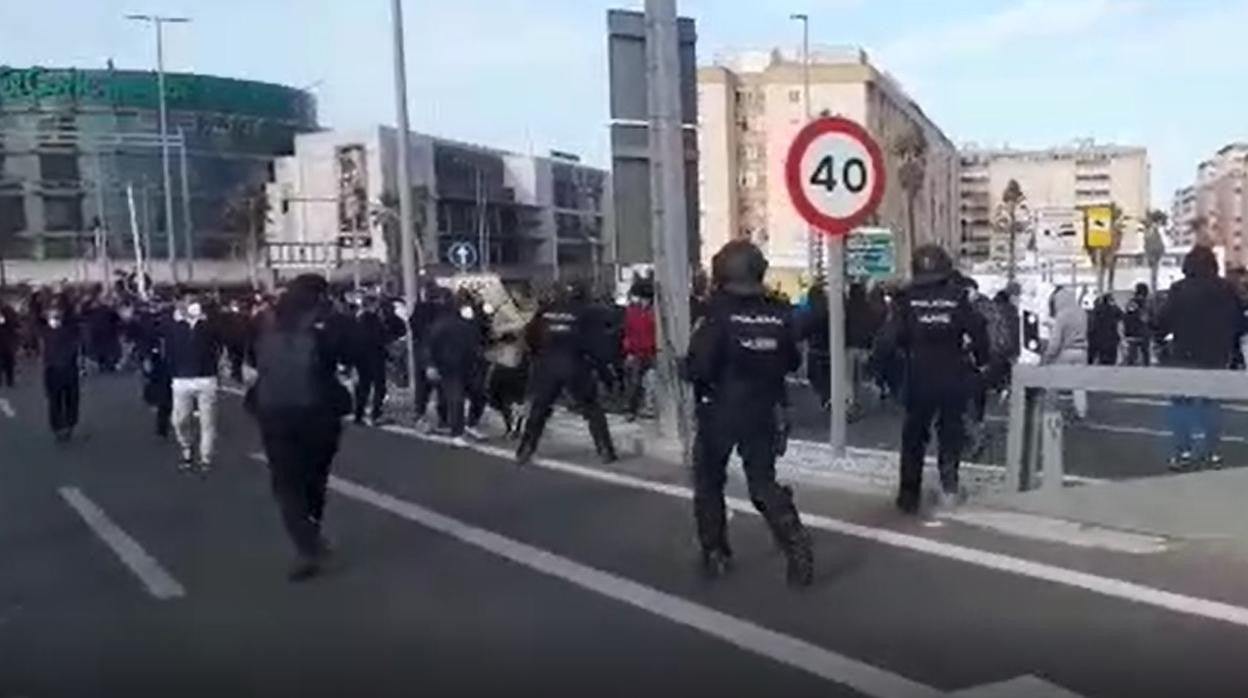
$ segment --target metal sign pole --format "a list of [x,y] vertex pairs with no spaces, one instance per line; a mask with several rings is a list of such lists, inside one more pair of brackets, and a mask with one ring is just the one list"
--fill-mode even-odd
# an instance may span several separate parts
[[827,280],[826,291],[828,296],[830,385],[829,426],[829,444],[835,458],[844,458],[846,451],[847,411],[847,364],[845,334],[845,303],[844,299],[845,267],[845,236],[827,236]]

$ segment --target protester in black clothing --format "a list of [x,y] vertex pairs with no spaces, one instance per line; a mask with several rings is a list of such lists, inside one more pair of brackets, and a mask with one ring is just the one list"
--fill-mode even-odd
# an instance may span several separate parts
[[1112,366],[1117,364],[1120,342],[1119,326],[1123,318],[1123,314],[1111,295],[1107,293],[1098,298],[1089,317],[1088,346],[1090,364]]
[[577,283],[560,289],[553,303],[540,309],[526,329],[526,342],[533,354],[533,364],[529,384],[531,408],[517,453],[517,461],[522,464],[529,462],[534,454],[556,400],[566,390],[571,393],[589,427],[597,452],[604,462],[616,461],[616,454],[603,410],[598,401],[594,376],[595,366],[602,358],[593,354],[600,345],[594,337],[595,329],[585,290]]
[[[1207,370],[1226,370],[1232,365],[1234,354],[1243,334],[1243,307],[1235,290],[1229,282],[1219,277],[1216,256],[1208,247],[1196,246],[1188,254],[1183,263],[1184,278],[1173,285],[1155,320],[1156,330],[1160,337],[1170,337],[1167,364],[1174,367]],[[1182,471],[1202,466],[1217,467],[1222,463],[1218,451],[1221,434],[1221,408],[1216,402],[1203,398],[1175,397],[1169,414],[1175,441],[1171,469]],[[1200,449],[1194,448],[1194,435],[1198,432],[1204,436]]]
[[448,299],[449,291],[439,286],[434,281],[429,281],[424,285],[420,298],[412,308],[408,323],[414,345],[417,365],[414,380],[415,391],[414,402],[416,419],[422,419],[427,411],[428,403],[434,386],[427,378],[427,364],[429,332],[443,307],[449,305]]
[[821,408],[828,409],[831,397],[830,366],[829,310],[826,288],[820,281],[809,289],[807,307],[799,334],[801,339],[807,344],[806,367],[807,377],[820,402]]
[[354,419],[356,424],[364,423],[367,410],[370,423],[374,424],[381,421],[387,388],[386,370],[389,344],[397,337],[391,335],[391,326],[384,317],[377,298],[370,297],[365,299],[352,327],[352,343],[351,352],[357,380],[356,385]]
[[[453,439],[463,439],[466,422],[465,410],[469,392],[477,380],[483,362],[484,340],[472,298],[462,291],[454,300],[453,306],[440,314],[431,327],[427,343],[429,379],[437,381],[440,407]],[[472,415],[479,419],[479,413]]]
[[987,363],[989,347],[984,321],[976,315],[964,290],[956,280],[952,259],[944,249],[934,245],[924,245],[916,250],[912,262],[912,283],[895,299],[893,315],[877,343],[877,354],[890,355],[898,351],[904,356],[907,377],[906,412],[902,436],[900,485],[896,505],[905,513],[914,513],[919,509],[922,469],[933,420],[937,420],[939,442],[938,461],[945,506],[953,504],[959,495],[959,468],[964,436],[963,417],[970,396],[968,390],[978,369]]
[[1151,333],[1149,329],[1152,323],[1148,284],[1140,283],[1135,286],[1134,293],[1128,304],[1123,316],[1123,330],[1126,346],[1125,364],[1129,366],[1149,366],[1151,362]]
[[337,365],[346,361],[346,339],[335,334],[326,321],[328,311],[327,282],[316,275],[304,275],[294,279],[272,314],[265,317],[256,347],[257,381],[247,394],[247,406],[257,418],[270,472],[272,489],[286,529],[299,555],[288,576],[293,581],[303,581],[319,574],[330,550],[322,531],[327,484],[331,464],[339,446],[342,416],[351,410],[351,396],[336,378]]
[[67,305],[61,304],[48,312],[41,342],[43,356],[44,384],[48,405],[49,425],[57,441],[64,442],[71,438],[79,419],[80,383],[80,358],[81,336],[77,318],[63,309]]
[[235,382],[240,384],[243,380],[243,368],[248,342],[248,328],[249,316],[244,307],[238,302],[232,302],[222,308],[216,320],[229,365],[229,376]]
[[727,537],[724,492],[728,459],[735,449],[742,457],[751,500],[762,515],[788,561],[787,576],[790,585],[805,587],[813,582],[813,554],[811,540],[792,501],[792,492],[774,480],[779,431],[776,416],[785,399],[785,376],[799,366],[800,358],[787,305],[767,298],[761,283],[768,264],[759,249],[747,241],[733,241],[724,246],[713,259],[714,298],[692,335],[685,369],[697,399],[697,434],[694,447],[694,508],[704,576],[715,579],[732,569],[732,554]]
[[0,387],[13,387],[15,382],[16,357],[19,340],[19,318],[16,312],[8,305],[0,301]]
[[102,373],[110,373],[116,371],[121,355],[120,332],[121,328],[121,317],[111,305],[97,299],[89,307],[85,315],[91,355]]

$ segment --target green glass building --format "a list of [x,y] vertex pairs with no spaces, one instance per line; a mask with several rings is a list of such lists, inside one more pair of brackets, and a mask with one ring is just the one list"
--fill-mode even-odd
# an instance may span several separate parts
[[194,74],[165,73],[174,218],[166,222],[162,173],[157,75],[147,71],[17,68],[0,66],[0,256],[10,259],[55,260],[97,255],[99,240],[106,240],[110,258],[133,259],[132,224],[126,189],[135,192],[135,222],[152,259],[166,259],[171,226],[178,258],[183,258],[189,243],[198,259],[243,259],[252,238],[241,201],[271,180],[273,159],[293,152],[295,134],[317,129],[314,98],[307,92],[279,85]]

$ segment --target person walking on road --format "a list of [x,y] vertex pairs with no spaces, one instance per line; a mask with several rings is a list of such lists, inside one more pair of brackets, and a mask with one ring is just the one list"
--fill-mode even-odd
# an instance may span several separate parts
[[[216,411],[219,387],[219,365],[222,347],[217,328],[207,315],[201,301],[195,295],[187,295],[179,305],[163,333],[164,355],[172,380],[172,423],[175,436],[181,451],[180,470],[191,471],[197,468],[202,472],[210,470],[215,452],[216,434]],[[193,417],[197,417],[199,432],[198,447],[192,439],[191,421]]]
[[801,360],[788,306],[766,298],[763,279],[768,263],[760,250],[746,240],[728,242],[713,258],[714,296],[692,335],[685,365],[686,378],[692,383],[697,401],[697,429],[694,448],[694,514],[701,551],[701,573],[712,580],[732,570],[733,556],[728,540],[724,491],[728,460],[735,449],[742,457],[750,496],[787,560],[787,579],[791,586],[806,587],[812,585],[814,558],[811,539],[793,502],[792,490],[775,482],[775,462],[779,444],[778,409],[785,399],[785,377],[798,368]]
[[77,318],[69,309],[70,305],[62,300],[49,309],[41,341],[45,392],[47,398],[49,423],[55,438],[58,442],[66,442],[71,439],[79,420],[81,357],[81,332]]
[[381,311],[379,301],[376,297],[366,297],[352,327],[352,343],[351,350],[356,376],[354,421],[357,425],[365,423],[366,415],[369,426],[381,422],[387,390],[386,370],[389,345],[394,338]]
[[1089,364],[1109,366],[1117,365],[1121,340],[1119,328],[1123,320],[1123,313],[1114,300],[1112,294],[1105,293],[1097,300],[1089,318]]
[[[1218,276],[1217,260],[1212,250],[1203,246],[1195,246],[1183,262],[1184,278],[1173,285],[1156,318],[1156,330],[1160,336],[1170,338],[1168,365],[1181,368],[1209,370],[1225,370],[1230,368],[1236,346],[1242,334],[1242,311],[1239,297],[1230,283]],[[1221,411],[1218,403],[1205,398],[1176,396],[1172,401],[1169,413],[1174,439],[1170,469],[1181,472],[1202,467],[1219,467],[1222,461],[1218,453],[1221,431]],[[1204,437],[1200,449],[1194,448],[1194,434],[1199,431]]]
[[1151,336],[1150,327],[1152,323],[1149,301],[1149,286],[1143,282],[1135,286],[1134,292],[1123,315],[1123,332],[1126,346],[1125,365],[1149,367],[1151,361]]
[[295,278],[273,312],[264,318],[255,347],[256,381],[247,393],[245,404],[258,422],[271,478],[271,486],[286,529],[298,556],[289,573],[290,581],[304,581],[320,574],[330,550],[322,531],[327,485],[332,462],[339,446],[342,416],[351,413],[352,396],[337,378],[337,365],[347,362],[346,338],[339,336],[328,324],[328,283],[321,277],[308,274]]
[[516,456],[518,464],[526,464],[532,459],[556,401],[565,390],[570,392],[587,424],[597,452],[604,463],[615,462],[617,456],[603,409],[598,400],[594,367],[602,360],[594,351],[601,347],[584,287],[577,282],[560,289],[553,302],[540,309],[526,328],[526,343],[535,354],[529,383],[530,407]]
[[906,365],[905,412],[902,434],[899,490],[896,503],[901,512],[915,514],[920,508],[922,468],[932,425],[936,420],[938,438],[938,465],[941,482],[941,508],[953,507],[961,497],[959,475],[964,436],[963,417],[971,397],[970,387],[988,360],[989,346],[985,321],[976,312],[956,276],[952,259],[944,249],[935,245],[924,245],[915,250],[912,261],[912,284],[898,294],[891,319],[877,343],[877,351],[886,357],[900,352]]
[[654,367],[657,348],[655,316],[653,307],[654,297],[653,279],[639,279],[633,282],[630,294],[632,300],[625,310],[623,325],[623,351],[627,377],[627,399],[626,412],[631,422],[639,417],[646,391],[646,379]]
[[[470,393],[475,393],[480,367],[484,362],[484,339],[475,306],[470,295],[461,291],[452,301],[452,307],[441,313],[430,329],[427,345],[429,378],[438,384],[438,406],[456,446],[465,446],[466,410]],[[474,404],[472,417],[479,418],[481,409]]]
[[[1087,365],[1089,356],[1089,345],[1088,334],[1089,322],[1088,313],[1082,306],[1076,289],[1072,287],[1063,287],[1054,292],[1051,302],[1054,322],[1051,334],[1042,356],[1042,364]],[[1088,412],[1088,397],[1086,391],[1077,390],[1072,392],[1075,415],[1078,419],[1086,419]]]
[[801,320],[798,332],[800,337],[806,344],[806,371],[808,380],[818,399],[821,409],[825,410],[829,409],[832,392],[830,381],[830,367],[829,310],[826,287],[822,281],[816,281],[808,290],[805,310],[799,314]]
[[12,388],[15,383],[16,359],[19,341],[19,316],[9,305],[0,300],[0,387]]

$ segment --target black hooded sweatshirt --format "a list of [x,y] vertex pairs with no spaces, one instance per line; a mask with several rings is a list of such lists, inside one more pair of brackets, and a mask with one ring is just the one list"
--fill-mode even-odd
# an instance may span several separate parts
[[1230,283],[1218,276],[1217,259],[1208,247],[1196,246],[1187,256],[1183,264],[1184,278],[1173,285],[1156,319],[1156,329],[1161,337],[1173,334],[1170,354],[1170,364],[1177,367],[1211,369],[1229,369],[1235,346],[1241,335],[1242,314],[1239,299]]

